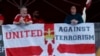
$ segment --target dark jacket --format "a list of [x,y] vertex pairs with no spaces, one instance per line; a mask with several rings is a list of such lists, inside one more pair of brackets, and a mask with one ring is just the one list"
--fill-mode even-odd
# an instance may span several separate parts
[[71,20],[74,19],[78,20],[78,24],[81,23],[83,23],[83,20],[81,14],[80,14],[76,13],[78,14],[72,15],[71,14],[66,17],[64,21],[64,23],[66,23],[71,24]]

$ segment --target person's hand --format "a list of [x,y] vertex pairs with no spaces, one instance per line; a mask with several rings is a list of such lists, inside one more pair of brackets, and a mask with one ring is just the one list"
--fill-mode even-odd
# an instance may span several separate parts
[[19,25],[21,23],[19,22],[13,22],[13,24]]
[[74,25],[78,24],[78,21],[76,19],[72,19],[71,22],[72,25]]
[[25,24],[24,20],[21,19],[20,22],[20,24]]
[[28,22],[25,23],[27,24],[32,24],[34,22],[30,21]]
[[3,25],[3,20],[0,20],[0,26]]

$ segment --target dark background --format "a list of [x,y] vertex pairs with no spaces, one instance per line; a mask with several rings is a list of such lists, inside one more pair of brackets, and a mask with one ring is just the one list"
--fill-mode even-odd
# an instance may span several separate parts
[[[77,12],[82,14],[83,9],[85,5],[86,0],[68,0],[71,2],[67,2],[63,0],[46,0],[46,2],[43,0],[36,0],[35,2],[28,6],[27,5],[28,10],[32,17],[32,15],[33,11],[38,10],[39,10],[42,17],[46,22],[47,23],[63,23],[64,19],[70,12],[69,11],[71,10],[69,10],[72,5],[78,6],[77,7],[78,12],[77,10]],[[19,13],[19,9],[13,5],[8,2],[6,1],[8,0],[1,0],[0,5],[0,9],[2,14],[4,15],[5,19],[4,25],[5,24],[12,24],[13,20],[17,13],[18,14]],[[87,22],[100,22],[100,16],[99,18],[100,14],[100,8],[99,10],[100,5],[100,1],[98,0],[93,0],[92,3],[91,7],[87,10]],[[19,3],[20,0],[14,0],[18,3]],[[23,0],[24,3],[26,0]],[[76,3],[74,4],[71,3]],[[31,1],[33,0],[29,0]]]

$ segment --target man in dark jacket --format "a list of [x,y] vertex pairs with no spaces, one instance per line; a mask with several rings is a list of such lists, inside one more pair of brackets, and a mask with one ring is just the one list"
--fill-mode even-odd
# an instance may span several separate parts
[[77,13],[77,11],[76,6],[72,6],[70,10],[71,12],[71,14],[66,17],[64,23],[72,24],[75,25],[81,23],[83,23],[83,20],[81,14]]

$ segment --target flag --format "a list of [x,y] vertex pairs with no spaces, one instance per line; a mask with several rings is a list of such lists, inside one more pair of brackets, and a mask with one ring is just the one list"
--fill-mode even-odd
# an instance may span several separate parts
[[3,36],[5,51],[6,56],[95,56],[95,39],[94,28],[94,24],[92,23],[84,23],[76,25],[72,26],[74,25],[64,24],[39,24],[23,25],[3,25],[2,28],[3,32]]
[[3,26],[3,30],[4,42],[5,48],[6,56],[27,56],[40,55],[43,51],[42,47],[43,48],[42,46],[44,45],[44,38],[42,33],[44,29],[43,30],[44,26],[40,24],[41,25],[36,25],[38,24],[34,25],[36,24],[32,25],[22,26],[18,25],[20,26],[14,25],[7,25]]
[[[55,38],[55,46],[58,46],[54,48],[58,49],[54,52],[56,52],[56,56],[58,55],[61,56],[95,56],[95,39],[94,32],[94,28],[93,24],[80,24],[75,26],[66,24],[55,24],[55,27],[54,28],[56,37]],[[89,25],[89,29],[88,27]]]

